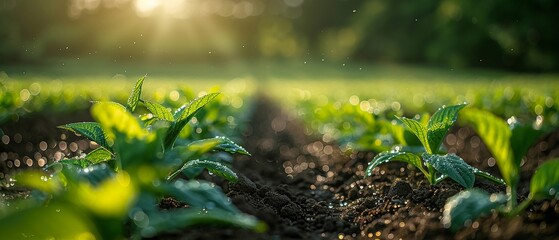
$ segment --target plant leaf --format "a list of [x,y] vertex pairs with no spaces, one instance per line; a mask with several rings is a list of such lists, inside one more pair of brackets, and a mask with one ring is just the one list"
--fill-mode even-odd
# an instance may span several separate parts
[[200,97],[196,98],[179,108],[174,114],[174,119],[176,120],[170,127],[165,138],[164,144],[165,148],[170,148],[174,143],[176,139],[180,132],[184,127],[197,112],[204,106],[220,94],[221,93],[211,93]]
[[480,170],[474,167],[470,166],[475,175],[479,176],[494,182],[495,183],[502,185],[506,185],[506,182],[502,179],[494,176],[486,172]]
[[422,154],[423,160],[427,163],[431,164],[437,171],[449,177],[458,183],[466,188],[470,188],[474,186],[475,176],[471,166],[466,163],[463,159],[458,156],[454,154],[441,155],[437,155],[424,153]]
[[[211,173],[218,175],[232,182],[237,182],[238,178],[235,172],[230,168],[222,163],[214,161],[208,160],[201,160],[197,159],[193,160],[187,162],[176,172],[170,175],[168,179],[171,179],[179,173],[177,172],[182,172],[187,171],[192,169],[203,168],[207,169]],[[192,177],[194,176],[189,176]]]
[[158,159],[156,155],[161,144],[156,141],[158,136],[157,132],[151,132],[143,128],[138,120],[129,112],[115,104],[109,103],[95,103],[92,108],[92,115],[94,119],[98,121],[109,140],[113,141],[113,150],[116,160],[116,170],[120,170],[120,166],[126,168],[133,165],[138,166],[147,163],[153,162]]
[[84,136],[90,140],[95,142],[106,149],[110,149],[103,131],[100,124],[95,122],[79,122],[77,123],[72,123],[59,126],[59,128],[69,130],[75,133],[80,134]]
[[206,95],[196,98],[192,100],[188,103],[180,107],[174,114],[177,121],[190,120],[191,117],[198,111],[208,103],[220,94],[221,93],[211,93]]
[[377,155],[369,164],[366,170],[366,176],[371,176],[373,169],[381,164],[393,161],[398,161],[408,163],[420,169],[425,174],[427,174],[423,168],[421,158],[417,155],[412,153],[404,152],[384,152]]
[[58,179],[50,177],[48,172],[44,171],[37,171],[34,170],[30,171],[24,171],[15,175],[16,185],[26,187],[39,190],[49,194],[53,194],[57,192],[62,189],[62,185]]
[[81,168],[85,168],[91,166],[93,163],[90,161],[86,159],[64,159],[57,162],[57,163],[65,165],[72,165]]
[[455,122],[458,116],[459,111],[467,105],[465,104],[460,104],[447,107],[443,107],[438,110],[429,120],[427,127],[427,136],[429,144],[430,149],[435,153],[439,151],[442,142],[449,129],[450,129]]
[[537,168],[531,180],[530,187],[530,196],[535,200],[549,199],[554,197],[559,199],[559,159],[554,159],[546,162]]
[[430,147],[428,137],[428,132],[425,126],[413,119],[409,119],[404,117],[398,117],[398,119],[402,121],[407,127],[421,142],[423,146],[424,146],[427,153],[433,153],[431,148]]
[[221,210],[213,210],[209,211],[201,209],[178,209],[174,210],[168,211],[149,215],[149,231],[140,231],[141,237],[144,238],[148,238],[153,237],[162,232],[175,231],[179,229],[201,225],[214,224],[227,226],[230,225],[250,229],[257,232],[265,232],[267,229],[267,225],[254,217],[243,213],[233,213]]
[[474,129],[484,142],[494,157],[503,178],[509,186],[516,187],[519,176],[519,165],[515,164],[511,147],[510,141],[512,133],[507,124],[501,119],[489,112],[471,108],[463,110],[461,114],[461,120],[465,123],[473,127]]
[[173,182],[163,185],[162,188],[166,193],[176,198],[177,200],[186,202],[191,206],[197,208],[204,208],[208,210],[213,210],[217,209],[226,211],[232,213],[238,213],[240,212],[231,202],[227,196],[223,193],[219,187],[212,183],[204,181],[192,180],[187,181],[182,179],[179,179]]
[[150,112],[151,113],[157,118],[162,120],[171,121],[171,122],[175,120],[173,116],[173,115],[169,109],[165,107],[160,104],[153,102],[146,101],[142,101],[143,103]]
[[91,167],[91,172],[82,171],[81,175],[86,177],[91,181],[88,183],[81,183],[69,193],[71,200],[77,206],[82,206],[95,213],[95,216],[112,217],[121,218],[125,216],[134,202],[139,192],[135,184],[130,182],[130,177],[127,172],[123,171],[115,174],[107,167],[99,167],[105,164],[98,164]]
[[95,164],[97,165],[92,165],[88,167],[78,169],[77,174],[77,175],[80,179],[85,181],[89,183],[90,185],[95,186],[96,186],[100,184],[106,180],[113,177],[115,173],[108,165],[104,164]]
[[237,144],[230,139],[226,137],[220,136],[214,138],[221,140],[220,141],[220,142],[215,148],[215,150],[218,150],[227,152],[233,154],[237,153],[246,155],[250,156],[252,155],[241,146]]
[[103,148],[96,148],[87,154],[84,159],[89,161],[94,164],[100,163],[101,162],[108,161],[112,159],[112,153],[109,151]]
[[5,216],[0,217],[0,231],[3,239],[78,239],[82,238],[101,239],[92,222],[88,215],[74,207],[70,205],[57,202],[52,202],[47,206],[36,206],[22,209]]
[[127,105],[126,108],[129,112],[133,112],[137,106],[140,99],[142,88],[143,83],[146,77],[145,75],[144,77],[142,77],[136,82],[135,86],[132,91],[127,101]]
[[463,227],[468,221],[472,221],[480,217],[489,213],[506,202],[507,197],[502,194],[491,194],[491,195],[480,189],[473,188],[462,191],[448,199],[444,207],[443,216],[441,221],[446,228],[450,228],[452,231],[456,231]]
[[511,124],[510,128],[512,132],[510,141],[511,147],[513,154],[514,163],[518,166],[520,166],[522,159],[526,154],[531,146],[541,137],[547,132],[541,129],[534,129],[533,125],[528,125],[516,123],[512,125]]

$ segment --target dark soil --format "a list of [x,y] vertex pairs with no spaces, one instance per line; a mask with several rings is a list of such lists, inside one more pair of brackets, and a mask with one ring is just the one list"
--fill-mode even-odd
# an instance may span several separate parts
[[[445,181],[432,187],[420,172],[404,164],[397,163],[385,164],[375,170],[373,176],[364,178],[364,169],[376,153],[366,152],[343,153],[335,142],[323,142],[319,136],[315,136],[298,120],[266,98],[258,98],[251,119],[243,131],[244,145],[253,157],[238,157],[233,166],[240,176],[239,183],[230,183],[205,175],[219,185],[241,211],[255,216],[268,224],[270,230],[265,233],[255,233],[248,230],[219,226],[202,226],[159,236],[162,239],[387,239],[559,239],[559,204],[557,200],[536,202],[521,216],[509,219],[495,214],[474,221],[458,233],[453,233],[443,227],[440,221],[446,199],[462,190],[461,186],[451,181]],[[490,159],[491,155],[477,136],[469,128],[455,127],[444,141],[450,152],[456,153],[474,166],[497,175],[499,171]],[[532,148],[522,169],[522,180],[519,192],[521,200],[527,196],[530,177],[536,167],[546,160],[559,156],[559,131],[547,136]],[[505,188],[477,179],[475,186],[490,192],[503,192]],[[187,206],[172,199],[164,199],[159,206],[163,208],[178,208]],[[58,129],[54,137],[62,134]]]
[[[343,153],[335,142],[324,142],[317,136],[312,136],[302,123],[265,98],[261,98],[256,104],[252,119],[244,133],[244,145],[254,156],[238,158],[233,167],[241,174],[241,180],[234,184],[225,183],[221,186],[238,208],[268,223],[270,229],[267,233],[259,234],[240,229],[217,227],[204,227],[185,231],[171,236],[175,238],[198,239],[438,239],[559,239],[559,204],[557,200],[536,202],[520,217],[508,219],[495,214],[477,220],[455,234],[445,229],[440,220],[446,200],[463,189],[459,184],[446,180],[435,186],[430,185],[421,173],[405,164],[395,163],[382,165],[372,177],[364,178],[364,169],[376,153],[367,152]],[[498,168],[486,160],[492,156],[474,132],[467,128],[454,127],[445,142],[450,152],[455,152],[475,167],[499,176]],[[554,132],[532,148],[522,169],[522,182],[519,190],[521,199],[528,195],[529,179],[535,168],[545,160],[559,156],[559,132]],[[504,187],[479,179],[474,186],[490,192],[504,192]]]

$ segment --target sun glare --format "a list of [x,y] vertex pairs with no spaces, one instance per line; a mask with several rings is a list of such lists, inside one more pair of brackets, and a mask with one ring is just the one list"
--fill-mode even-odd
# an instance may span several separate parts
[[136,0],[134,4],[138,15],[141,16],[147,16],[151,15],[154,10],[159,6],[161,5],[161,1],[159,0]]

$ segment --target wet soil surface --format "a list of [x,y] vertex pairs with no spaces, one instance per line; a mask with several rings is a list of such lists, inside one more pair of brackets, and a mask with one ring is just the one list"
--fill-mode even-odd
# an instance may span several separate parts
[[[255,105],[251,120],[243,131],[244,145],[253,157],[238,157],[233,166],[240,176],[239,182],[231,183],[205,175],[219,185],[241,211],[255,216],[268,224],[269,230],[265,233],[255,233],[248,230],[219,226],[202,226],[159,236],[158,239],[524,239],[559,239],[559,204],[557,200],[535,202],[522,216],[508,219],[495,214],[474,221],[459,232],[453,233],[444,228],[440,220],[446,199],[462,190],[460,185],[446,180],[435,186],[431,186],[419,171],[400,163],[385,164],[374,170],[374,176],[364,178],[364,171],[368,162],[377,154],[370,152],[342,152],[336,143],[323,141],[320,136],[316,136],[297,119],[266,98],[259,98]],[[468,128],[455,127],[446,137],[445,143],[450,152],[456,153],[472,165],[498,176],[498,169],[481,140]],[[61,154],[68,155],[77,154],[93,147],[88,142],[80,144],[79,139],[59,129],[46,133],[37,141],[22,139],[18,142],[36,152],[37,147],[43,156],[30,156],[36,165],[42,157],[50,159]],[[559,156],[559,131],[547,136],[532,148],[522,169],[522,177],[519,193],[521,199],[528,195],[529,180],[535,168],[546,160]],[[6,162],[10,160],[13,167],[15,154],[30,149],[13,149],[11,144],[1,144],[3,167],[7,169]],[[475,186],[490,192],[505,192],[503,187],[477,179]],[[76,119],[66,119],[62,122],[45,123],[44,130],[63,123],[87,120],[88,113]],[[159,205],[163,208],[185,207],[185,204],[165,198]],[[26,127],[12,130],[3,127],[7,135],[11,134],[10,143],[17,133],[24,131]],[[79,146],[75,152],[68,147],[73,142]],[[18,156],[21,164],[29,162]],[[60,149],[60,141],[66,142]]]
[[[430,185],[419,171],[400,163],[385,164],[375,170],[373,176],[364,178],[364,169],[376,153],[367,152],[343,153],[335,142],[323,142],[319,136],[315,136],[296,119],[265,98],[261,98],[257,103],[248,129],[244,130],[245,146],[254,156],[238,158],[233,166],[241,177],[238,183],[222,183],[222,188],[241,211],[251,214],[266,222],[270,228],[267,233],[260,234],[240,229],[217,227],[204,227],[177,233],[173,238],[196,239],[523,239],[559,239],[559,204],[557,200],[536,202],[520,217],[508,219],[496,214],[490,215],[473,222],[457,233],[453,233],[444,227],[440,220],[446,199],[464,189],[460,185],[446,180],[435,186]],[[474,166],[499,176],[498,170],[481,140],[470,129],[455,127],[444,141],[450,152],[455,152]],[[520,198],[525,198],[528,193],[529,179],[535,168],[544,161],[559,155],[559,132],[548,136],[530,150],[523,168]],[[475,186],[490,192],[504,192],[505,188],[477,178]]]

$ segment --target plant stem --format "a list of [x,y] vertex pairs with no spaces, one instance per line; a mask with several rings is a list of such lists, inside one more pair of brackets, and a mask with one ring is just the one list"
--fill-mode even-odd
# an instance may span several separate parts
[[529,198],[520,203],[521,204],[516,207],[509,210],[511,211],[507,213],[506,216],[508,217],[512,217],[516,216],[522,212],[533,202],[533,199],[530,195]]
[[507,207],[509,211],[512,211],[517,205],[517,193],[516,188],[511,186],[507,186],[506,191],[507,191],[507,195],[509,198],[509,199]]
[[426,164],[428,167],[429,176],[428,177],[429,182],[431,185],[435,185],[436,183],[436,170],[434,168],[431,164]]

